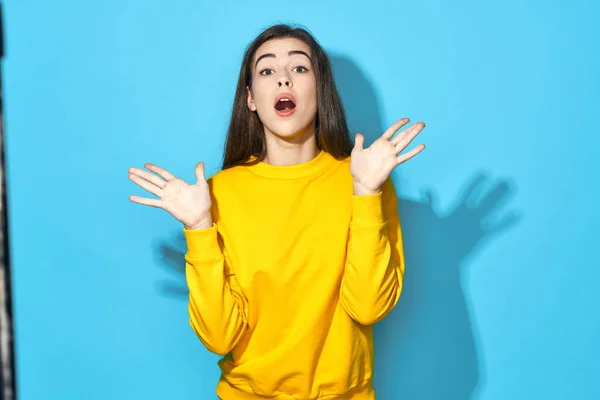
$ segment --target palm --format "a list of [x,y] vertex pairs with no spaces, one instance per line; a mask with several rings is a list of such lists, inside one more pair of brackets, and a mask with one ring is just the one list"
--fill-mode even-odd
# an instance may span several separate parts
[[401,127],[410,121],[406,118],[398,121],[387,129],[382,136],[377,139],[372,145],[365,149],[363,148],[364,140],[364,136],[360,134],[356,134],[356,142],[351,154],[350,170],[354,180],[361,185],[371,191],[378,191],[395,167],[413,157],[424,149],[424,145],[420,145],[403,155],[399,155],[425,126],[423,123],[418,123],[404,130],[398,135],[392,139],[396,131]]
[[167,183],[163,191],[163,195],[161,199],[162,208],[173,215],[178,220],[182,221],[190,220],[190,227],[199,221],[194,221],[194,215],[199,213],[197,210],[206,210],[210,209],[210,197],[207,182],[200,182],[196,185],[192,185],[180,179],[176,179]]
[[357,182],[371,190],[375,190],[380,187],[397,164],[395,148],[389,141],[380,137],[367,149],[361,150],[355,146],[351,154],[351,166],[350,164],[351,173],[355,178]]
[[211,202],[209,187],[204,175],[204,168],[203,163],[199,163],[195,169],[197,184],[190,184],[174,176],[167,171],[157,166],[150,164],[144,165],[155,174],[136,168],[130,168],[129,179],[158,198],[154,199],[135,196],[130,197],[131,201],[141,204],[164,209],[187,227],[192,227],[196,225],[202,220],[210,216]]

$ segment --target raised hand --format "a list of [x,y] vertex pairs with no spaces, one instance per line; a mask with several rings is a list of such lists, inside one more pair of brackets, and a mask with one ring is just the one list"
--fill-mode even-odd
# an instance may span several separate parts
[[131,201],[140,204],[160,208],[168,212],[178,220],[183,223],[186,229],[197,229],[208,228],[212,226],[211,209],[211,200],[209,187],[204,175],[204,163],[200,162],[195,166],[195,173],[197,181],[195,184],[189,184],[160,167],[152,164],[145,164],[144,167],[156,174],[153,174],[147,171],[133,167],[129,169],[129,179],[150,193],[158,197],[158,199],[135,196],[128,197]]
[[399,155],[425,126],[424,122],[419,122],[404,130],[392,139],[397,130],[409,122],[409,118],[404,118],[391,125],[368,149],[363,149],[364,139],[363,134],[356,134],[355,145],[351,153],[351,161],[350,168],[354,183],[355,194],[371,194],[378,193],[394,168],[415,156],[426,147],[423,143],[403,155]]

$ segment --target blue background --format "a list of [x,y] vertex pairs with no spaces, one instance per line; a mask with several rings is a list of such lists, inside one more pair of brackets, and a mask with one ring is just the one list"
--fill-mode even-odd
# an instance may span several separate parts
[[205,350],[188,325],[180,225],[166,212],[130,203],[127,196],[144,192],[127,180],[127,168],[152,161],[191,181],[195,162],[206,161],[208,176],[217,172],[243,48],[264,28],[275,22],[300,23],[308,27],[330,54],[352,130],[366,133],[368,143],[403,116],[428,123],[419,140],[428,146],[424,153],[394,171],[406,244],[407,266],[404,295],[394,312],[376,327],[376,388],[380,400],[413,399],[600,399],[599,251],[598,162],[599,133],[595,119],[600,110],[598,1],[373,1],[357,3],[316,1],[290,2],[105,0],[101,2],[10,0],[4,3],[6,51],[3,72],[18,384],[19,399],[214,399],[218,357]]

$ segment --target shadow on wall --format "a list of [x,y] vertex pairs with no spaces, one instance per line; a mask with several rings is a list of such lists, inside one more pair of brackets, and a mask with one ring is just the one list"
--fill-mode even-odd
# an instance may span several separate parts
[[[471,307],[462,285],[462,275],[467,272],[467,260],[471,257],[495,236],[513,227],[520,220],[516,213],[502,214],[502,208],[517,189],[514,183],[501,180],[494,181],[484,173],[476,173],[465,185],[453,209],[442,215],[436,206],[435,195],[431,190],[425,191],[421,201],[403,198],[399,190],[399,211],[402,224],[407,269],[405,274],[403,293],[397,306],[387,318],[375,326],[374,332],[376,353],[374,381],[378,400],[414,399],[425,400],[466,400],[471,398],[482,379],[481,364],[483,360],[482,350],[476,341],[476,332],[470,318]],[[344,103],[351,132],[362,132],[365,136],[365,147],[380,136],[387,127],[382,124],[376,95],[370,83],[353,62],[344,57],[330,53],[337,85]],[[187,300],[184,253],[186,248],[183,236],[180,232],[174,240],[157,246],[163,265],[175,274],[175,280],[163,282],[159,288],[162,293]]]

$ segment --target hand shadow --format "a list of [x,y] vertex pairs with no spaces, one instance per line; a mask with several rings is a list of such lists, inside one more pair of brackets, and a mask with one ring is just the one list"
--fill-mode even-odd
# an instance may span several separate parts
[[[514,226],[519,219],[515,213],[510,213],[493,224],[485,224],[501,211],[501,207],[516,190],[515,184],[508,181],[497,181],[487,195],[481,196],[486,182],[492,179],[486,174],[478,172],[466,186],[455,208],[445,216],[435,207],[435,199],[432,190],[426,192],[422,201],[405,198],[399,193],[398,202],[402,228],[406,266],[402,295],[396,308],[374,328],[375,356],[374,383],[378,400],[410,399],[415,400],[465,400],[471,398],[483,378],[480,366],[483,360],[482,348],[477,343],[476,330],[469,317],[473,310],[463,289],[462,272],[466,272],[469,257],[495,236]],[[365,147],[381,136],[387,127],[382,123],[375,91],[364,73],[348,58],[330,52],[337,87],[343,100],[351,134],[358,132],[365,134]],[[401,193],[401,186],[396,183],[397,191]]]
[[[473,311],[463,288],[462,273],[467,272],[469,259],[495,236],[515,226],[520,219],[515,212],[497,218],[503,206],[516,191],[516,184],[503,180],[495,182],[492,189],[482,196],[486,182],[492,180],[488,174],[478,173],[467,184],[452,211],[443,215],[436,207],[436,200],[432,190],[425,191],[422,201],[405,198],[399,193],[398,203],[402,227],[406,265],[402,295],[396,308],[374,328],[375,354],[374,382],[378,400],[414,399],[419,400],[465,400],[470,398],[483,379],[480,366],[483,356],[470,316]],[[382,125],[375,92],[365,76],[351,60],[330,52],[336,83],[343,101],[351,132],[362,132],[365,136],[365,148],[388,128]],[[171,240],[155,245],[162,264],[175,276],[175,280],[164,281],[158,286],[162,294],[186,300],[188,292],[185,280],[185,239],[180,231]]]
[[157,255],[161,262],[161,265],[167,269],[174,276],[174,280],[164,280],[157,285],[157,289],[164,294],[168,296],[187,300],[189,292],[185,279],[185,271],[186,265],[185,256],[187,249],[185,238],[182,231],[179,231],[170,241],[162,241],[153,246],[157,251]]
[[[375,327],[374,334],[376,358],[374,380],[379,399],[464,400],[472,398],[477,387],[482,384],[484,376],[481,367],[484,357],[475,325],[472,320],[473,308],[470,303],[463,276],[470,268],[468,260],[495,236],[513,227],[520,220],[516,213],[509,213],[500,218],[493,218],[502,211],[501,206],[515,191],[514,186],[505,181],[497,181],[479,203],[473,204],[478,191],[491,179],[484,174],[477,174],[465,188],[458,203],[449,214],[443,215],[436,209],[431,192],[427,192],[422,202],[399,198],[399,211],[402,224],[406,267],[401,298],[395,309]],[[491,218],[498,222],[485,224]]]

